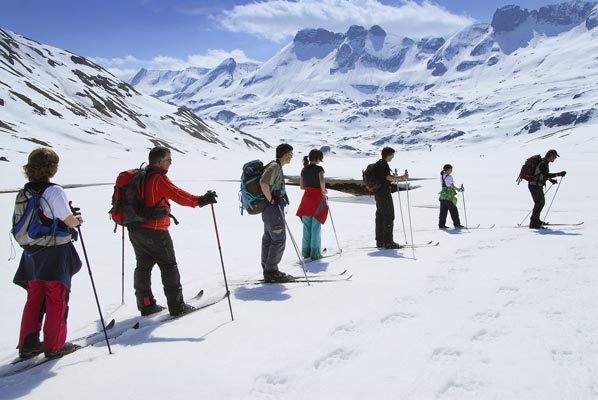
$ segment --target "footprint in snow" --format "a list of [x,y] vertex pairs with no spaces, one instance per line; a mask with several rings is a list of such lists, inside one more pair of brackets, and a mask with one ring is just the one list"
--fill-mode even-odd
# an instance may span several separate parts
[[359,331],[359,324],[358,324],[353,321],[348,322],[348,323],[340,325],[335,328],[331,334],[331,336],[341,336],[354,334]]
[[471,341],[476,342],[488,342],[496,339],[497,338],[502,335],[502,333],[497,331],[489,331],[485,329],[482,329],[474,334],[471,338]]
[[506,286],[502,286],[496,291],[499,293],[514,293],[519,291],[519,289],[518,287]]
[[479,397],[475,395],[484,385],[483,383],[475,380],[469,380],[465,378],[450,379],[437,393],[437,398],[444,399],[457,399],[459,400]]
[[438,364],[453,364],[461,357],[462,353],[461,351],[455,348],[447,347],[441,347],[435,349],[430,357],[431,361]]
[[396,298],[395,301],[397,304],[404,305],[414,305],[418,302],[417,301],[415,297],[405,296],[404,297]]
[[415,318],[415,314],[410,313],[406,312],[395,312],[384,317],[379,321],[383,324],[394,324],[399,323],[403,321],[408,320]]
[[274,374],[262,374],[255,379],[254,386],[252,392],[260,394],[265,398],[279,398],[278,396],[286,392],[289,379],[287,376]]
[[352,358],[356,353],[356,351],[352,349],[339,348],[320,358],[314,362],[314,368],[318,370],[330,370],[335,368]]
[[570,366],[577,363],[579,360],[579,356],[571,350],[562,348],[560,349],[552,349],[551,354],[553,361],[562,366]]
[[492,310],[487,310],[489,311],[480,312],[476,313],[471,319],[476,322],[485,323],[487,323],[497,319],[501,316],[500,312]]
[[549,280],[549,279],[539,276],[533,276],[527,279],[526,278],[526,283],[531,284],[542,284],[550,281]]
[[438,286],[427,292],[430,294],[442,294],[454,291],[454,289],[453,287],[443,286]]

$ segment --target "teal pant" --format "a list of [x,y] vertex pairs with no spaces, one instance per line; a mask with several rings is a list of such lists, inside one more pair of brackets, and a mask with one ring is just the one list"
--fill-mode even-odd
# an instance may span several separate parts
[[303,226],[302,255],[305,258],[317,259],[321,257],[321,223],[314,217],[302,216]]

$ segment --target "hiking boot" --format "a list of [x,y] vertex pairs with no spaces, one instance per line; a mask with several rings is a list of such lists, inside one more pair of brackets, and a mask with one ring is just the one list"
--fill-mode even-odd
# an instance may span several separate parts
[[37,345],[20,349],[19,350],[19,358],[23,360],[31,358],[36,356],[39,354],[43,353],[43,342],[39,342]]
[[376,247],[380,249],[380,248],[384,248],[384,243],[382,242],[377,241],[376,243]]
[[55,358],[59,358],[63,356],[71,353],[75,351],[80,348],[82,347],[66,341],[62,349],[58,351],[54,352],[45,352],[45,357],[48,358],[54,359]]
[[280,271],[264,271],[263,275],[265,284],[266,283],[274,283],[287,282],[291,282],[295,280],[293,276],[284,273]]
[[444,230],[449,229],[449,227],[447,226],[439,226],[439,229]]
[[529,228],[532,229],[539,229],[537,230],[544,229],[548,229],[547,227],[540,225],[541,226],[534,225],[530,225]]
[[453,228],[457,229],[465,229],[465,226],[461,225],[458,225]]
[[197,309],[195,307],[185,303],[183,303],[176,309],[174,309],[169,311],[170,315],[174,317],[178,317],[189,313]]
[[166,308],[162,306],[157,304],[151,304],[153,305],[143,307],[140,311],[141,312],[141,316],[148,316],[162,311]]
[[391,242],[389,243],[384,244],[384,249],[399,249],[404,247],[395,242]]

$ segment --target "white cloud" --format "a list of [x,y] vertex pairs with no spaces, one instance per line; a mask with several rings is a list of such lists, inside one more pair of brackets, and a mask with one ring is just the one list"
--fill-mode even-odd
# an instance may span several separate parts
[[249,33],[258,37],[278,42],[283,42],[294,36],[299,30],[306,28],[323,28],[335,32],[344,32],[352,25],[360,25],[368,28],[374,25],[379,25],[388,33],[416,38],[428,36],[446,36],[476,22],[472,18],[453,14],[442,7],[427,1],[419,4],[414,1],[406,0],[399,6],[386,5],[377,0],[303,0],[299,1],[283,0],[271,0],[235,6],[232,10],[225,10],[221,15],[213,17],[217,24],[228,31]]
[[105,68],[114,75],[124,80],[130,79],[137,73],[139,69],[144,68],[151,70],[183,70],[190,67],[212,68],[217,66],[223,61],[228,58],[233,58],[239,63],[249,62],[260,63],[251,59],[242,50],[238,49],[227,51],[220,49],[210,49],[204,54],[199,54],[187,56],[185,60],[174,57],[164,56],[159,56],[155,57],[150,60],[143,60],[131,55],[115,58],[90,57],[91,60]]

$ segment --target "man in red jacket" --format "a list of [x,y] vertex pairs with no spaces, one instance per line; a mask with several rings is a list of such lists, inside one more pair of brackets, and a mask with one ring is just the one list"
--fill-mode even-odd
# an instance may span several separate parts
[[129,237],[134,249],[137,262],[134,274],[134,284],[138,307],[143,317],[160,311],[165,308],[157,304],[151,289],[151,272],[154,265],[158,264],[161,271],[161,277],[169,312],[173,316],[181,315],[195,309],[184,302],[177,263],[172,240],[168,230],[170,223],[170,200],[183,206],[194,207],[216,203],[217,194],[213,191],[208,191],[202,196],[195,196],[177,187],[166,175],[172,163],[171,153],[169,149],[164,147],[156,147],[150,150],[147,168],[153,170],[145,184],[145,204],[147,208],[157,207],[166,209],[165,217],[149,221],[137,228],[129,228]]

